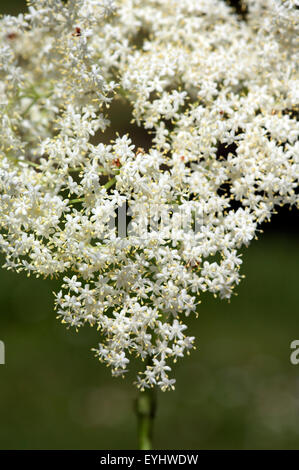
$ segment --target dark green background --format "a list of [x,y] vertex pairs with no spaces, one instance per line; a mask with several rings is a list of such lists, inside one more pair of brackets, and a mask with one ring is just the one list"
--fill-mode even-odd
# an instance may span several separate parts
[[[190,319],[189,333],[197,337],[197,350],[179,362],[176,368],[177,387],[175,392],[160,393],[154,444],[156,448],[168,449],[263,448],[299,448],[299,368],[290,364],[290,341],[299,338],[297,295],[298,235],[293,226],[296,215],[284,211],[258,240],[245,251],[242,271],[246,276],[230,304],[205,296],[197,320]],[[52,291],[58,288],[56,281],[43,281],[0,270],[0,339],[6,343],[6,365],[0,367],[0,449],[7,449],[72,449],[119,449],[136,448],[136,425],[132,407],[135,391],[131,384],[133,372],[128,380],[112,379],[109,371],[94,358],[90,349],[97,345],[97,332],[89,327],[77,333],[67,329],[55,319]],[[12,11],[14,5],[24,2],[0,2],[1,10]]]

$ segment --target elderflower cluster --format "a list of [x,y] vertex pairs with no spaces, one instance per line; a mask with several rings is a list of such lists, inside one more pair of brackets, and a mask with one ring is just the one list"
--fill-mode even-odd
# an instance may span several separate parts
[[[170,374],[171,364],[194,348],[194,337],[186,335],[186,317],[197,312],[201,293],[206,291],[227,300],[240,280],[241,248],[255,238],[260,224],[269,220],[279,205],[299,205],[295,190],[298,183],[298,69],[298,0],[247,0],[247,16],[242,19],[222,0],[30,0],[27,14],[0,18],[0,248],[6,257],[4,267],[45,277],[62,276],[62,287],[55,297],[58,315],[64,323],[78,328],[87,324],[98,328],[100,344],[96,351],[98,358],[111,367],[113,375],[124,375],[132,358],[141,358],[137,384],[141,388],[158,385],[162,390],[174,388],[175,379]],[[115,101],[127,105],[132,121],[149,135],[143,149],[136,143],[134,133],[110,137],[114,124],[108,111]],[[120,209],[126,208],[127,225],[120,228]]]

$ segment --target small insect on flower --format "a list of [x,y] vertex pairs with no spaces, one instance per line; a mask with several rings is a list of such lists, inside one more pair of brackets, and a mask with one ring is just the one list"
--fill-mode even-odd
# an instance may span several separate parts
[[113,165],[119,168],[121,165],[119,158],[117,158],[113,160],[112,163]]
[[12,40],[16,39],[18,35],[14,32],[10,32],[6,35],[7,39],[8,39],[12,41]]
[[72,36],[77,37],[81,36],[81,29],[80,27],[76,27],[74,33],[73,31]]

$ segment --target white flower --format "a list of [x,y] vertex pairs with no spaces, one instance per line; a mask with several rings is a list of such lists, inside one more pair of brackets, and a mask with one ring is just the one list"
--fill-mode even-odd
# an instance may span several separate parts
[[[188,316],[197,311],[201,291],[229,300],[240,280],[241,250],[259,234],[259,226],[284,204],[299,205],[297,193],[299,153],[298,102],[298,17],[298,0],[248,0],[248,20],[240,22],[223,0],[160,0],[145,2],[138,0],[74,0],[70,3],[51,0],[31,0],[28,12],[17,17],[7,15],[0,19],[0,248],[5,257],[4,267],[43,276],[63,276],[62,288],[56,296],[57,313],[63,322],[77,328],[87,324],[100,329],[101,341],[96,351],[99,360],[109,365],[116,376],[126,373],[131,356],[140,358],[142,370],[137,374],[137,387],[159,386],[162,390],[174,389],[175,379],[169,377],[170,365],[194,348],[195,337],[186,335]],[[116,132],[110,106],[120,100],[132,114],[129,119],[150,135],[143,148],[134,132],[123,135]],[[130,218],[127,228],[118,207],[126,207]]]

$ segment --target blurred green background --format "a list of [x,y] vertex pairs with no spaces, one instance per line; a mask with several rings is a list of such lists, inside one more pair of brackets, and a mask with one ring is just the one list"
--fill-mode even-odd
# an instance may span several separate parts
[[[299,366],[290,365],[290,341],[299,338],[297,303],[298,234],[292,225],[297,213],[284,211],[257,241],[244,251],[242,272],[247,275],[237,290],[238,294],[229,302],[216,300],[209,296],[204,297],[197,319],[190,319],[189,333],[197,337],[197,350],[177,364],[176,371],[177,386],[175,392],[159,393],[154,445],[157,449],[226,449],[299,448]],[[90,350],[98,341],[96,329],[86,328],[77,333],[67,329],[54,317],[52,291],[57,289],[58,282],[38,280],[0,270],[0,339],[6,344],[6,365],[0,365],[0,449],[136,449],[136,425],[132,403],[136,393],[132,385],[133,371],[127,380],[111,378],[110,371],[97,361]],[[7,12],[16,12],[24,2],[0,2],[0,10]]]

